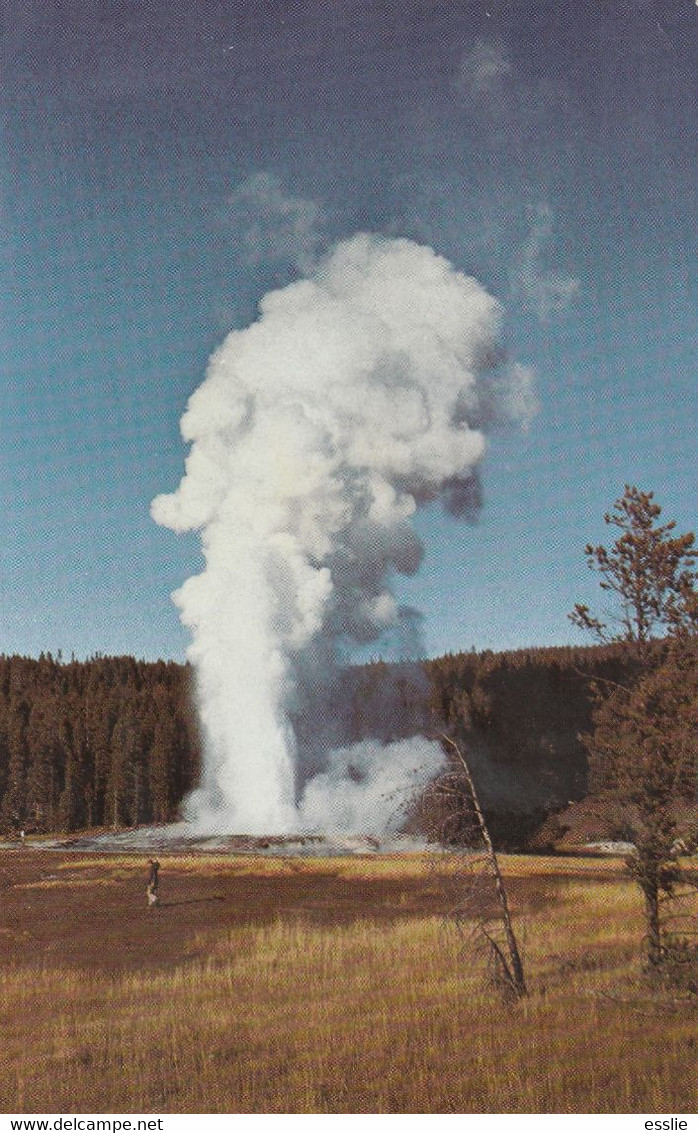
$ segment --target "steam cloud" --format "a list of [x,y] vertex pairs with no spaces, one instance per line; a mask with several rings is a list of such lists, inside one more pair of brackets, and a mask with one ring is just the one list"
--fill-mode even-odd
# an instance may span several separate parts
[[336,245],[307,278],[264,296],[255,323],[229,335],[211,359],[206,378],[190,400],[181,423],[183,438],[192,445],[178,491],[154,499],[152,517],[175,531],[200,530],[207,566],[172,596],[193,639],[189,655],[196,668],[205,750],[202,784],[189,801],[189,817],[205,832],[274,833],[313,829],[379,833],[390,825],[398,796],[432,777],[442,761],[439,746],[418,737],[386,746],[371,742],[330,750],[299,754],[291,719],[330,676],[352,643],[368,643],[408,623],[413,612],[400,609],[390,587],[392,573],[416,572],[424,551],[411,523],[418,507],[440,497],[456,514],[478,504],[476,469],[485,451],[484,429],[498,415],[525,416],[531,405],[530,374],[522,368],[498,366],[499,305],[474,279],[464,276],[429,248],[407,241],[360,234]]

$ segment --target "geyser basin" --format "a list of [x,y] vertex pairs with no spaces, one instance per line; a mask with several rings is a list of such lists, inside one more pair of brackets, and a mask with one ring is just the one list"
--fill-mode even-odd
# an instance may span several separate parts
[[[387,639],[414,641],[414,612],[400,607],[391,589],[392,576],[417,572],[424,552],[412,522],[418,507],[439,498],[454,515],[471,514],[478,505],[477,467],[485,452],[485,430],[493,421],[526,415],[531,407],[530,374],[521,367],[498,365],[499,305],[476,280],[463,275],[430,249],[408,241],[361,234],[336,246],[304,279],[263,297],[255,323],[230,335],[211,359],[205,380],[190,400],[180,426],[191,449],[179,490],[152,502],[153,518],[176,531],[200,530],[206,567],[172,596],[193,636],[188,658],[194,663],[205,753],[201,784],[188,801],[186,815],[199,832],[277,834],[295,831],[382,831],[394,829],[395,797],[413,794],[435,774],[442,762],[440,747],[416,736],[390,745],[333,734],[319,689],[331,689],[340,661],[354,646]],[[303,738],[292,725],[303,716]]]
[[391,854],[415,852],[424,848],[424,842],[410,837],[396,836],[381,839],[367,835],[343,836],[316,835],[262,836],[240,835],[195,835],[187,823],[178,823],[169,826],[140,828],[133,830],[74,838],[35,840],[30,845],[29,849],[124,854],[200,854],[250,855],[292,857],[323,857],[387,853]]

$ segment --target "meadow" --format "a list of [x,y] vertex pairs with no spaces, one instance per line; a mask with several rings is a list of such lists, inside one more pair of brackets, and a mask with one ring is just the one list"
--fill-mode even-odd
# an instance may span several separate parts
[[695,1108],[696,998],[646,984],[641,971],[642,908],[640,898],[617,859],[509,856],[501,858],[526,965],[530,995],[509,1005],[488,984],[479,959],[450,923],[438,872],[417,855],[302,859],[231,856],[161,856],[161,906],[150,910],[145,903],[145,857],[25,850],[1,852],[0,980],[0,1108],[4,1112],[224,1112],[592,1112],[690,1112]]

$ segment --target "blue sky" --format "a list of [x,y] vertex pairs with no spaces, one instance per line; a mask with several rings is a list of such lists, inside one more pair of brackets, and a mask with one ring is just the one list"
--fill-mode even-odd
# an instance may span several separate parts
[[168,594],[201,565],[197,540],[155,526],[148,511],[152,497],[177,487],[186,451],[177,427],[188,397],[203,377],[208,356],[229,329],[247,325],[265,291],[295,279],[305,260],[358,229],[423,241],[488,287],[506,309],[504,343],[511,357],[536,369],[539,412],[527,430],[493,434],[483,471],[484,505],[477,524],[461,524],[432,507],[418,521],[428,553],[418,576],[398,581],[398,593],[423,612],[425,652],[583,641],[565,617],[576,601],[595,600],[595,584],[583,561],[583,545],[605,537],[602,516],[629,481],[651,491],[683,530],[696,526],[696,5],[688,0],[621,0],[617,3],[481,0],[313,3],[53,2],[4,3],[2,145],[0,488],[0,651],[36,655],[42,650],[182,658],[188,641]]

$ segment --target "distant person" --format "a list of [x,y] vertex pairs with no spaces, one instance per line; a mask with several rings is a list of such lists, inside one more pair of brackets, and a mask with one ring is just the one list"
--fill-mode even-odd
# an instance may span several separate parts
[[146,893],[149,906],[157,906],[159,903],[159,875],[160,863],[154,859],[149,862],[150,868]]
[[20,841],[22,846],[24,846],[26,842],[26,836],[25,831],[23,828],[20,832]]

